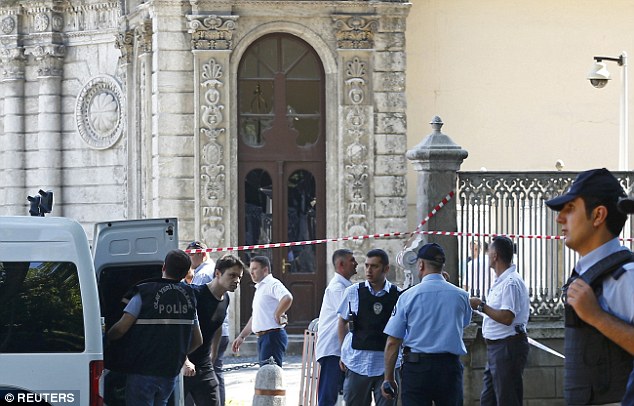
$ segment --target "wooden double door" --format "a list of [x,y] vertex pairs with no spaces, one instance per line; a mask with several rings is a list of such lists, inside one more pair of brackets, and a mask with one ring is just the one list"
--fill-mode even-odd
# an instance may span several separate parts
[[[325,187],[324,80],[323,66],[313,49],[301,39],[287,34],[275,34],[258,39],[246,52],[240,64],[238,76],[239,133],[238,152],[239,197],[239,236],[241,244],[249,245],[312,240],[325,237],[326,224]],[[288,314],[289,318],[288,332],[301,334],[313,318],[318,316],[326,280],[326,252],[324,244],[241,251],[241,255],[247,264],[254,255],[265,255],[270,259],[273,276],[281,280],[294,296],[294,302]],[[245,325],[251,315],[254,286],[249,275],[245,275],[241,288],[241,326]]]

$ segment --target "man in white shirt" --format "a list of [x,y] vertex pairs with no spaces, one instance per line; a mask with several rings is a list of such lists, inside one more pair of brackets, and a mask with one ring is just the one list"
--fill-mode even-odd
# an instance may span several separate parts
[[513,242],[508,237],[500,236],[494,238],[489,248],[489,261],[496,274],[496,278],[489,292],[486,303],[477,297],[472,297],[470,301],[471,307],[484,315],[482,331],[487,347],[487,363],[483,377],[483,388],[481,393],[480,404],[484,406],[507,405],[521,406],[523,402],[523,385],[522,374],[526,365],[529,347],[526,331],[530,310],[530,301],[528,291],[523,280],[512,263],[514,250]]
[[253,299],[252,310],[252,315],[247,324],[232,344],[232,352],[237,352],[247,336],[254,332],[258,337],[258,358],[261,364],[265,363],[272,356],[276,362],[281,368],[288,341],[287,333],[284,328],[288,322],[286,313],[292,304],[293,297],[289,290],[284,286],[282,282],[272,276],[270,272],[270,262],[268,258],[263,256],[256,256],[251,259],[250,266],[250,272],[252,279],[256,284],[256,291]]
[[[208,247],[202,242],[198,241],[194,241],[188,244],[187,249],[188,254],[191,260],[191,268],[193,271],[193,277],[190,284],[201,285],[211,282],[214,276],[215,262],[209,258],[206,251]],[[189,250],[195,250],[192,252]]]
[[318,386],[318,406],[335,406],[339,393],[342,389],[345,376],[339,365],[340,360],[341,348],[337,331],[338,319],[337,311],[343,299],[345,289],[352,285],[350,278],[357,273],[356,269],[358,265],[352,251],[345,249],[340,249],[333,252],[332,261],[335,269],[335,273],[324,293],[319,319],[315,354],[320,366],[320,370]]

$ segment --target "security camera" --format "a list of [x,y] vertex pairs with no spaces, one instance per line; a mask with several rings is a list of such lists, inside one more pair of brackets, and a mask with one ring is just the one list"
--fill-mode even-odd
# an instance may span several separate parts
[[589,79],[593,87],[598,88],[602,88],[606,86],[608,82],[608,79]]
[[589,73],[587,78],[589,79],[592,85],[596,88],[601,88],[605,87],[610,79],[611,79],[609,71],[608,71],[605,63],[599,60],[600,61],[596,61],[592,69]]

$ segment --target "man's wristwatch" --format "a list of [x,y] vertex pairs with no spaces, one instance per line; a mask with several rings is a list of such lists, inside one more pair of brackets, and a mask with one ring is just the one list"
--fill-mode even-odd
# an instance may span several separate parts
[[483,301],[476,307],[477,311],[482,312],[484,312],[484,306],[487,304]]

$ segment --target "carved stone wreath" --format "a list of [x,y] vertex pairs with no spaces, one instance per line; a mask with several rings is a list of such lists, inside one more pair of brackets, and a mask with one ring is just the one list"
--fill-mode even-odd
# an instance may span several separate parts
[[93,78],[86,84],[78,96],[76,106],[75,113],[77,128],[81,137],[87,144],[96,149],[106,149],[112,147],[119,139],[123,131],[123,95],[120,85],[113,77],[102,75]]
[[1,29],[4,34],[11,34],[14,30],[16,25],[15,20],[11,17],[7,17],[2,20],[2,24]]

